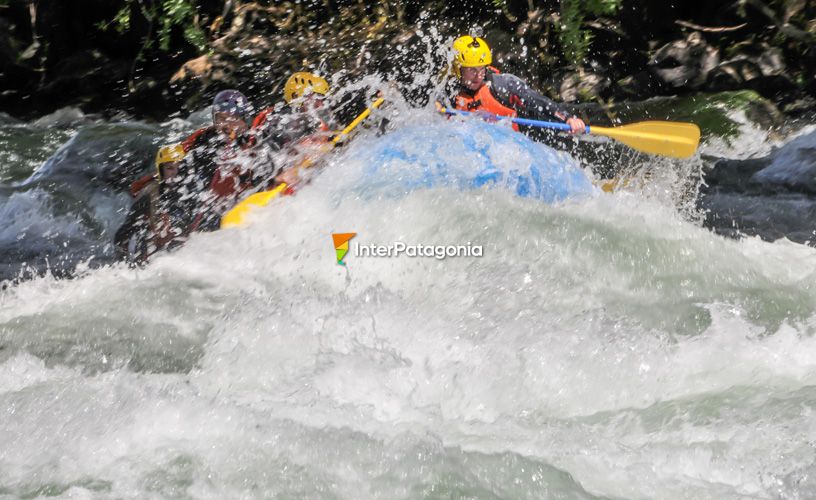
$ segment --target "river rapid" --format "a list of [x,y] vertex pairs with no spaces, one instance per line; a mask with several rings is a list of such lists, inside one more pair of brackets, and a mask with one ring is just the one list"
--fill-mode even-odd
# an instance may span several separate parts
[[[477,155],[450,140],[450,130],[483,130],[490,125],[445,120],[426,109],[415,118],[394,119],[386,136],[365,131],[295,196],[282,198],[253,214],[247,227],[195,235],[181,250],[159,255],[141,269],[113,262],[110,241],[129,204],[124,181],[148,167],[156,144],[178,139],[204,121],[207,113],[162,124],[103,120],[69,110],[38,122],[20,123],[6,117],[0,128],[3,279],[11,280],[0,295],[0,498],[260,498],[369,499],[809,498],[816,495],[816,285],[816,248],[786,239],[726,238],[707,228],[696,197],[703,179],[700,158],[668,163],[609,195],[596,190],[547,203],[501,187],[466,189],[458,182],[403,188],[432,152],[450,171],[469,171],[485,160],[503,165],[542,153],[531,143],[484,131]],[[483,257],[418,258],[345,256],[346,266],[337,265],[331,233],[357,232],[353,243],[476,244],[483,248]],[[739,159],[742,146],[710,140],[702,153]],[[552,161],[591,172],[579,156],[552,152]],[[809,129],[765,147],[810,144]],[[415,153],[386,161],[378,154],[395,147]]]

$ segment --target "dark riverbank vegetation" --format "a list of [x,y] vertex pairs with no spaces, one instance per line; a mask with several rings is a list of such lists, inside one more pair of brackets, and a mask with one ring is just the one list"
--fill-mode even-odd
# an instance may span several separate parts
[[[87,112],[126,112],[135,116],[158,118],[199,107],[220,88],[239,87],[254,99],[276,96],[287,73],[306,67],[350,78],[373,73],[407,82],[428,59],[428,42],[438,45],[479,25],[496,50],[498,66],[526,77],[554,97],[574,103],[592,102],[606,105],[658,96],[751,89],[791,116],[809,115],[816,107],[816,2],[809,0],[740,0],[728,2],[629,0],[572,0],[535,2],[531,0],[368,2],[345,0],[267,1],[201,0],[0,0],[0,110],[21,118],[37,116],[65,106],[78,106]],[[444,61],[433,60],[440,70]]]

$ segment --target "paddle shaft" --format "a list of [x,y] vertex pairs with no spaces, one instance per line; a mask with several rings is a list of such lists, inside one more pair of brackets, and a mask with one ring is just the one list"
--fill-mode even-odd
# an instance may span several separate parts
[[364,120],[368,117],[373,109],[379,108],[384,102],[384,98],[378,98],[349,124],[346,128],[341,131],[337,136],[332,139],[332,144],[337,144]]
[[[378,98],[358,116],[346,127],[340,132],[328,143],[322,146],[320,149],[319,155],[326,154],[336,146],[356,128],[361,123],[370,115],[373,109],[379,108],[384,102],[384,98]],[[294,168],[308,168],[313,162],[312,158],[307,157],[298,165]]]
[[[572,130],[571,126],[565,123],[557,122],[552,122],[513,117],[506,117],[488,113],[482,114],[458,110],[454,110],[443,108],[444,113],[452,115],[460,115],[464,116],[473,115],[485,116],[497,119],[508,119],[514,123],[521,125],[531,126],[554,129],[568,132]],[[586,126],[586,133],[591,133],[591,130],[590,126]]]

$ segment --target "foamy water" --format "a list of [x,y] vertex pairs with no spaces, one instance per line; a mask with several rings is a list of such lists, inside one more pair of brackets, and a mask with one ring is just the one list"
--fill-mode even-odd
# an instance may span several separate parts
[[[161,255],[143,270],[116,266],[89,271],[75,280],[37,279],[2,291],[0,303],[0,495],[77,498],[597,498],[807,498],[813,494],[816,385],[816,288],[816,249],[790,243],[723,239],[696,225],[663,198],[636,190],[568,199],[552,205],[515,196],[512,189],[464,189],[456,184],[375,194],[380,178],[361,191],[347,190],[371,165],[363,151],[375,151],[387,138],[363,137],[296,196],[282,198],[254,214],[248,227],[197,235],[178,252]],[[378,258],[347,255],[347,267],[337,265],[331,238],[333,232],[357,232],[356,243],[482,244],[482,258]],[[427,148],[455,151],[455,145],[431,142],[453,123],[438,122],[426,131]],[[454,171],[471,171],[475,157],[450,153],[443,161]],[[389,167],[396,180],[416,167],[409,162]]]

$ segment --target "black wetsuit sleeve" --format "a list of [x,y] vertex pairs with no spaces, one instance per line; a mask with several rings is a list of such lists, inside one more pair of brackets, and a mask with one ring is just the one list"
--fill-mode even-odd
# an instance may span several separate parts
[[490,74],[491,92],[496,99],[502,104],[513,109],[518,113],[519,117],[539,120],[564,122],[572,116],[560,105],[530,87],[525,81],[511,74]]
[[129,257],[129,250],[130,242],[133,236],[141,232],[146,233],[150,209],[149,196],[143,196],[134,202],[123,224],[117,231],[114,237],[114,244],[116,251],[117,258],[121,259]]

